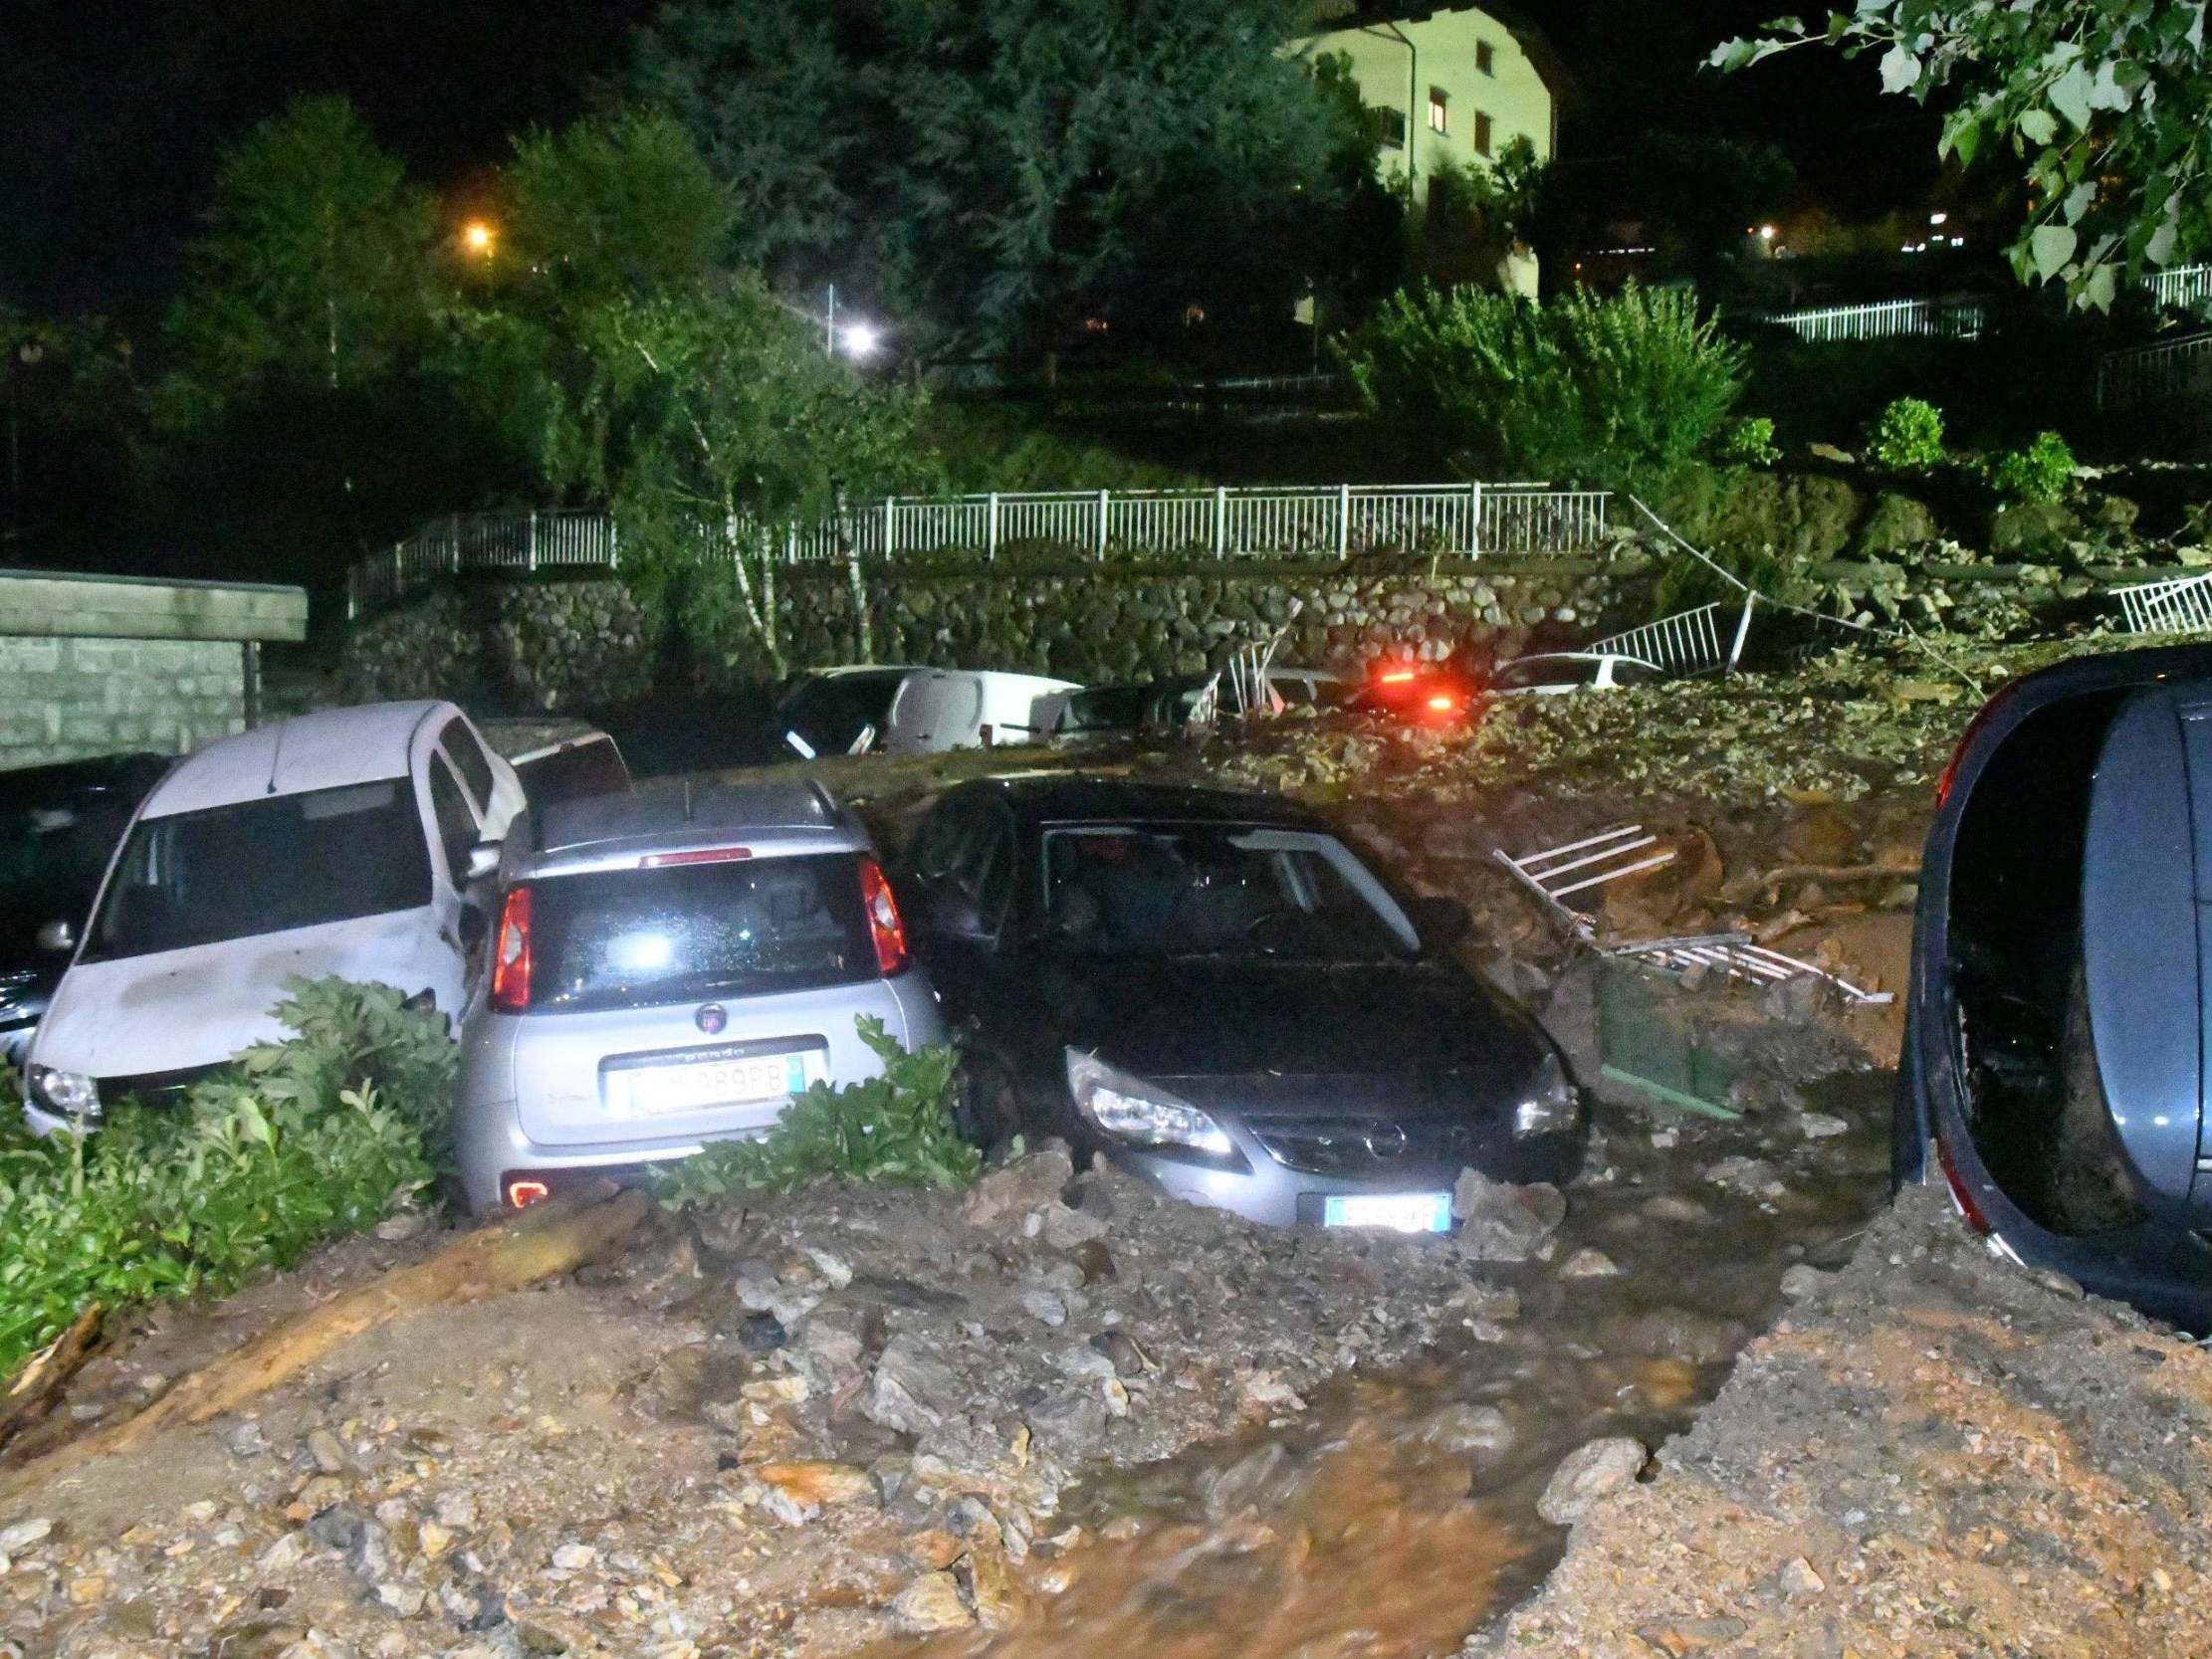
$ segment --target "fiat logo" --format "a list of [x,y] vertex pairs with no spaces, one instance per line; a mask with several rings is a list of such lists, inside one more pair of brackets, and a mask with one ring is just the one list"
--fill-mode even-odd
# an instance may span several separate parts
[[700,1008],[695,1017],[696,1023],[702,1032],[711,1036],[719,1034],[725,1029],[728,1017],[725,1008],[717,1004],[709,1004]]

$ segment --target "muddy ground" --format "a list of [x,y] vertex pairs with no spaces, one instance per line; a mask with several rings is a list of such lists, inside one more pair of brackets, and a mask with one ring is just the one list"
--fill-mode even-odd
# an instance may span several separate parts
[[[1664,871],[1603,895],[1602,937],[1740,929],[1881,992],[1900,986],[1928,788],[1964,707],[1938,684],[1855,663],[1830,688],[1722,686],[1662,705],[1523,711],[1486,731],[1418,740],[1318,727],[1090,762],[1289,787],[1322,806],[1411,886],[1464,898],[1479,918],[1468,960],[1541,1008],[1596,1102],[1594,1154],[1564,1194],[1468,1190],[1466,1228],[1449,1241],[1266,1232],[1035,1154],[967,1195],[825,1189],[744,1208],[659,1217],[621,1258],[552,1287],[396,1320],[237,1416],[78,1470],[0,1512],[0,1653],[41,1659],[817,1655],[917,1650],[1042,1656],[1140,1648],[1167,1659],[1473,1653],[2132,1656],[2212,1651],[2202,1612],[2204,1417],[2212,1381],[2202,1350],[1986,1256],[1929,1193],[1884,1208],[1893,1008],[1853,1008],[1816,986],[1647,985],[1648,1014],[1714,1064],[1723,1119],[1688,1114],[1606,1070],[1601,978],[1494,859],[1637,820],[1678,855]],[[222,1305],[141,1315],[84,1373],[49,1436],[127,1413],[213,1354],[440,1242],[444,1223],[402,1222]],[[1034,756],[832,767],[890,838],[934,785]],[[1623,771],[1606,747],[1663,706],[1670,770]]]

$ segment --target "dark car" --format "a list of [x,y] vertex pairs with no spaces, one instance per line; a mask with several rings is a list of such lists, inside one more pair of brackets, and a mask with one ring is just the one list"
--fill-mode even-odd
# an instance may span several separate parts
[[1459,966],[1448,949],[1467,931],[1466,911],[1449,901],[1402,899],[1312,813],[1278,797],[1143,784],[1034,777],[964,784],[941,799],[913,839],[904,870],[925,955],[968,1054],[960,1113],[972,1138],[1058,1136],[1179,1195],[1268,1221],[1446,1229],[1454,1177],[1467,1165],[1511,1181],[1565,1178],[1579,1164],[1587,1133],[1580,1102],[1556,1050],[1533,1021]]
[[2052,1270],[2194,1331],[2212,1330],[2212,1126],[2205,1114],[2208,967],[2212,969],[2212,647],[2174,647],[2080,659],[2022,678],[1999,693],[1974,720],[1943,777],[1921,873],[1893,1147],[1896,1180],[1944,1179],[1967,1222],[2023,1263]]
[[111,858],[137,805],[172,762],[157,753],[136,753],[0,771],[0,1059],[16,1065],[70,960],[70,946],[48,929],[66,923],[73,933],[81,928]]

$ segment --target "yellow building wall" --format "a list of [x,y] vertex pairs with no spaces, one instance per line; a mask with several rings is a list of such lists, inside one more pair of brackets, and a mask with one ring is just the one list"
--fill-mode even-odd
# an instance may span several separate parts
[[[1444,160],[1471,167],[1495,158],[1516,137],[1528,137],[1541,161],[1552,158],[1554,133],[1553,99],[1534,64],[1505,26],[1475,6],[1438,11],[1418,20],[1325,30],[1309,37],[1300,50],[1348,57],[1363,102],[1376,109],[1400,111],[1408,121],[1405,147],[1384,146],[1378,160],[1383,172],[1411,175],[1417,200],[1425,198],[1428,179]],[[1446,129],[1440,134],[1430,127],[1429,103],[1432,88],[1443,94]],[[1477,151],[1479,115],[1489,116],[1488,156]],[[1479,70],[1480,45],[1490,47],[1491,74]]]

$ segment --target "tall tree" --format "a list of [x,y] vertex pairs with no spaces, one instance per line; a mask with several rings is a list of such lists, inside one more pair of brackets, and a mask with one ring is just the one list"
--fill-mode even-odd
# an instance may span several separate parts
[[1299,17],[1291,0],[863,0],[823,8],[809,0],[773,0],[739,9],[710,0],[673,0],[640,53],[638,86],[683,112],[736,191],[753,251],[772,267],[880,287],[900,315],[943,349],[1038,350],[1074,324],[1141,294],[1154,310],[1251,302],[1283,310],[1310,273],[1293,250],[1329,241],[1308,233],[1342,198],[1340,107],[1290,48]]
[[1835,12],[1818,28],[1784,18],[1766,38],[1730,40],[1714,50],[1710,64],[1732,72],[1796,47],[1829,44],[1852,56],[1879,51],[1881,89],[1919,101],[1948,100],[1939,150],[1968,164],[2004,152],[2029,188],[2030,215],[2010,253],[2022,281],[2060,282],[2080,305],[2108,309],[2122,277],[2164,267],[2212,248],[2212,64],[2201,0],[1860,0],[1851,12]]
[[188,247],[186,280],[164,329],[177,379],[192,398],[221,402],[259,383],[321,386],[333,392],[369,383],[392,370],[421,336],[431,314],[437,211],[433,197],[407,180],[402,164],[378,145],[349,104],[339,97],[298,98],[231,146],[223,156],[204,233]]

